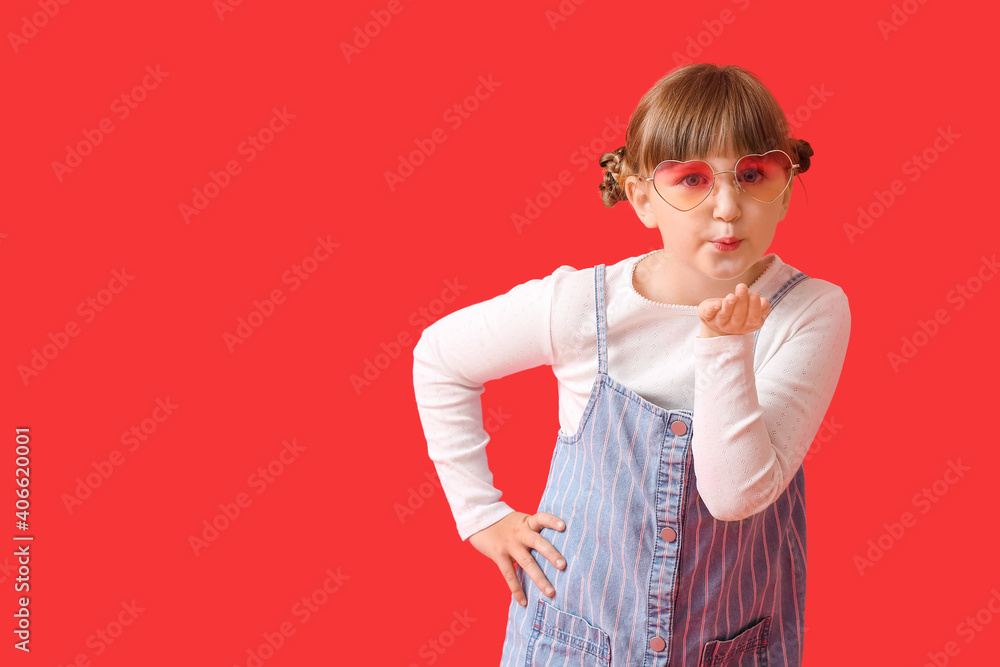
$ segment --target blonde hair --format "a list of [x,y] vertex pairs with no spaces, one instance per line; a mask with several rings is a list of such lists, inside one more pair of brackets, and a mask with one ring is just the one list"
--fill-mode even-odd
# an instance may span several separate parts
[[785,115],[773,95],[751,72],[734,65],[720,66],[708,63],[697,63],[675,69],[659,80],[640,100],[627,125],[625,146],[601,156],[599,162],[605,173],[600,188],[604,205],[610,208],[619,201],[627,199],[624,189],[626,179],[633,175],[648,177],[659,162],[670,159],[683,161],[703,157],[712,153],[731,153],[739,155],[782,149],[799,165],[797,173],[808,170],[813,151],[807,141],[790,138]]

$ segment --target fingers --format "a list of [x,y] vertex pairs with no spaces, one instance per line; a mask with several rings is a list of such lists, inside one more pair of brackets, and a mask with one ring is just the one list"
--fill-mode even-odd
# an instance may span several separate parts
[[[524,517],[524,524],[529,530],[517,536],[517,544],[509,550],[509,554],[531,580],[546,596],[555,597],[555,590],[531,553],[532,549],[553,563],[558,569],[566,568],[566,562],[552,544],[537,532],[546,527],[561,531],[565,529],[565,523],[558,517],[546,511]],[[508,562],[498,564],[515,598],[523,607],[527,604],[526,597],[515,572]]]
[[539,512],[528,517],[529,526],[533,530],[537,531],[544,527],[552,528],[558,530],[563,530],[565,527],[564,523],[559,517],[547,512]]
[[511,591],[512,595],[521,606],[526,606],[526,597],[520,584],[520,582],[513,564],[513,560],[509,561],[505,560],[497,563],[500,570]]
[[721,299],[714,298],[703,300],[699,306],[698,313],[703,323],[718,334],[744,334],[759,330],[770,311],[770,303],[756,292],[750,292],[746,283],[739,283],[733,292]]
[[[533,537],[531,546],[559,569],[564,569],[566,564],[561,555],[550,542],[539,534]],[[565,529],[565,523],[558,517],[552,514],[545,512],[539,512],[529,518],[529,526],[533,523],[542,527],[546,527],[561,531]]]
[[755,292],[749,292],[747,302],[746,319],[746,323],[750,325],[755,325],[762,322],[762,306],[763,299]]
[[710,323],[713,329],[723,333],[728,332],[728,326],[732,319],[736,304],[737,299],[734,294],[730,294],[720,300],[721,304],[721,308],[717,311],[714,319]]
[[748,308],[744,330],[751,331],[759,329],[763,324],[770,311],[770,304],[768,300],[755,292],[750,292],[748,296]]
[[741,328],[747,320],[748,303],[749,301],[747,284],[739,283],[735,290],[735,297],[730,302],[731,295],[727,296],[727,300],[732,304],[732,310],[728,321],[734,324],[736,328]]
[[[538,532],[545,528],[561,531],[566,529],[565,522],[551,513],[543,512],[531,515],[515,511],[470,536],[469,541],[475,548],[495,562],[508,585],[513,597],[521,606],[526,606],[525,583],[529,577],[539,589],[548,596],[554,597],[556,591],[532,554],[533,550],[547,559],[560,570],[567,567],[565,560],[550,542]],[[515,564],[520,565],[523,574],[517,571]]]
[[714,319],[721,308],[723,300],[719,298],[710,298],[701,302],[698,307],[698,314],[701,320],[707,324],[711,324]]
[[[545,595],[549,597],[554,597],[555,591],[553,587],[529,551],[524,549],[519,549],[512,553],[516,561],[521,567],[524,572]],[[526,606],[526,599],[518,598],[519,603]]]

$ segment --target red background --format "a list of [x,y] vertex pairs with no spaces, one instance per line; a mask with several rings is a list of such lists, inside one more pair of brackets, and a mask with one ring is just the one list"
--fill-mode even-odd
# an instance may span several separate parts
[[[569,264],[582,269],[660,247],[627,206],[602,207],[597,159],[578,162],[582,145],[602,153],[624,142],[600,138],[608,118],[625,123],[642,94],[689,48],[693,60],[746,66],[771,89],[816,152],[771,249],[797,268],[840,285],[851,299],[852,342],[828,419],[839,426],[806,461],[810,497],[806,665],[882,664],[993,665],[1000,647],[1000,619],[986,605],[1000,584],[995,549],[995,308],[1000,280],[986,280],[959,309],[955,294],[997,250],[995,207],[994,9],[969,3],[720,1],[633,5],[592,0],[579,4],[551,2],[449,3],[353,4],[243,2],[222,14],[210,0],[183,3],[69,2],[47,19],[38,0],[4,3],[5,211],[0,227],[3,328],[0,514],[0,627],[13,627],[14,593],[14,427],[31,428],[31,654],[15,650],[7,632],[2,664],[137,664],[243,665],[284,622],[295,629],[262,664],[494,665],[499,659],[510,594],[495,565],[460,539],[427,453],[412,390],[412,345],[429,321]],[[489,462],[505,501],[524,512],[538,506],[556,436],[556,384],[543,366],[488,384],[482,404],[510,415],[493,433]],[[277,288],[286,299],[231,352],[223,337]],[[565,169],[573,181],[520,233],[511,219]],[[243,492],[252,502],[196,554],[189,540]],[[120,440],[168,397],[178,407],[132,452]],[[232,159],[240,169],[188,223],[180,211]],[[844,230],[897,179],[905,189],[860,236]],[[54,165],[107,118],[115,128],[61,178]],[[250,162],[239,146],[268,125],[274,107],[295,115]],[[317,236],[339,245],[296,289],[282,277],[317,248]],[[391,188],[385,177],[439,127],[445,140]],[[942,308],[944,321],[907,362],[893,369],[889,358]],[[304,450],[262,489],[249,478],[294,439]],[[36,374],[22,375],[34,355],[72,321],[80,327]],[[85,498],[67,508],[66,498],[118,450],[120,464]],[[115,102],[158,66],[165,73],[123,119]],[[445,112],[475,93],[481,76],[498,84],[457,126]],[[133,599],[143,611],[109,645],[97,638]],[[296,605],[322,588],[328,569],[342,577],[304,623]],[[879,538],[890,547],[861,574],[856,563]],[[884,528],[909,510],[916,522],[892,540]],[[122,267],[134,277],[118,294],[102,291]],[[970,469],[953,484],[942,482],[950,460]],[[89,323],[79,303],[111,296]],[[925,152],[935,161],[913,181],[912,159]],[[936,498],[925,513],[913,498],[926,486]],[[949,127],[957,138],[938,153],[934,138]],[[981,611],[978,631],[958,624]],[[369,384],[352,385],[375,362]]]

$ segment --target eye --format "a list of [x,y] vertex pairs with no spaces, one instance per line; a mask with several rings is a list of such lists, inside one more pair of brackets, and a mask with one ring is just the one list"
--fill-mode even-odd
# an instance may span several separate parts
[[688,187],[694,188],[702,186],[706,184],[707,180],[705,175],[700,173],[692,173],[683,177],[678,184]]
[[748,184],[757,184],[764,180],[765,176],[764,172],[757,168],[748,168],[741,171],[738,175],[740,182]]

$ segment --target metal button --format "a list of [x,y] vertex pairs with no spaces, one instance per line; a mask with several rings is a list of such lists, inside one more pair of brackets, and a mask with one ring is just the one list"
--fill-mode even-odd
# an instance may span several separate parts
[[665,649],[666,645],[665,641],[659,637],[655,637],[650,640],[650,648],[655,651],[661,651]]
[[660,536],[666,541],[671,542],[676,539],[676,532],[672,528],[666,527],[661,530]]
[[679,436],[684,435],[687,431],[687,426],[683,421],[677,420],[670,425],[671,430],[674,434]]

